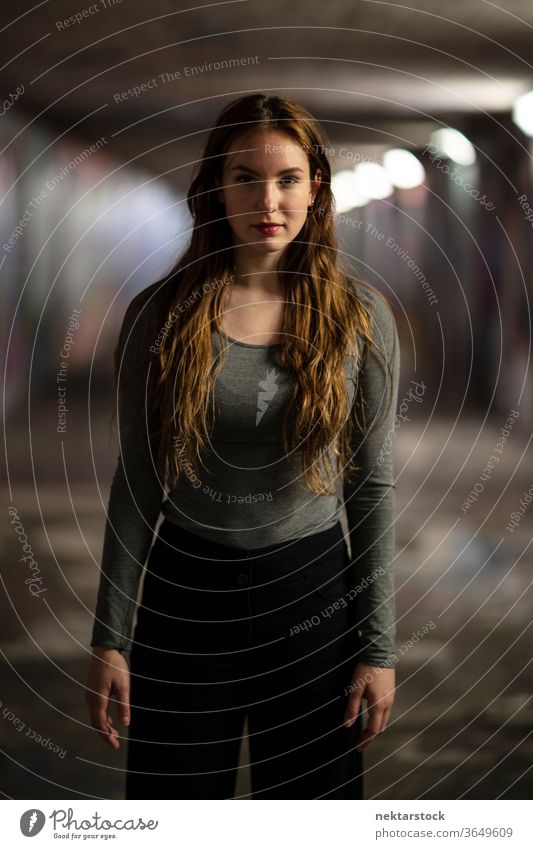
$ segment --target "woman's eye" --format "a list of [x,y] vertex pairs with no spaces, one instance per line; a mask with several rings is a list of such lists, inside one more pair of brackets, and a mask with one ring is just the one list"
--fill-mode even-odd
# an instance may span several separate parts
[[[250,183],[251,182],[257,182],[256,180],[248,175],[241,175],[236,178],[236,183],[241,185]],[[288,185],[296,184],[300,182],[298,178],[290,176],[286,176],[279,181],[283,184]]]

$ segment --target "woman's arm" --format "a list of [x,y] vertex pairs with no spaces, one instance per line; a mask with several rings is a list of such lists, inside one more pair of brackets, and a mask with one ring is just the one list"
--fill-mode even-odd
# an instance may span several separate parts
[[155,457],[148,438],[148,426],[145,409],[145,396],[150,365],[153,355],[149,352],[157,336],[153,299],[146,304],[146,289],[133,299],[126,312],[121,333],[122,350],[117,390],[118,394],[118,414],[119,456],[110,491],[102,554],[101,571],[91,645],[126,650],[130,648],[130,640],[140,578],[152,541],[164,494],[164,489],[155,471]]
[[[356,598],[357,619],[362,648],[357,662],[388,668],[395,667],[395,612],[393,559],[395,547],[395,486],[393,476],[392,452],[396,430],[392,429],[396,412],[400,366],[399,340],[395,320],[390,307],[375,294],[370,295],[365,288],[360,297],[373,314],[373,339],[383,353],[384,358],[371,346],[367,362],[359,375],[354,402],[354,414],[367,426],[378,420],[366,438],[354,428],[353,451],[357,464],[363,467],[352,482],[344,484],[344,496],[350,538],[353,582],[358,591]],[[392,369],[392,381],[388,369]]]

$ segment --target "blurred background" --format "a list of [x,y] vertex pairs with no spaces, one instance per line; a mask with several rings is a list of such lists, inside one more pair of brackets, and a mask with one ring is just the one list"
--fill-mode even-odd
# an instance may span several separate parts
[[[103,0],[93,4],[50,1],[2,8],[0,26],[3,62],[0,74],[0,307],[4,418],[5,521],[1,523],[2,567],[0,738],[4,798],[123,798],[125,746],[115,755],[89,727],[84,692],[109,486],[118,453],[112,426],[112,355],[125,307],[135,294],[168,271],[188,243],[191,223],[185,201],[192,167],[221,108],[240,95],[258,91],[289,96],[309,108],[328,133],[340,245],[359,274],[383,291],[395,313],[402,344],[401,417],[394,440],[397,498],[397,700],[387,729],[365,753],[365,798],[529,798],[533,783],[531,527],[533,516],[531,309],[533,286],[533,125],[533,6],[524,0],[496,4],[485,0],[413,1],[408,5],[370,0],[291,1],[230,0],[212,5]],[[24,581],[29,572],[8,508],[15,509],[40,574],[33,592]],[[236,794],[245,800],[249,791],[245,735]],[[59,420],[58,386],[66,390],[65,415]],[[59,374],[66,344],[69,369]]]

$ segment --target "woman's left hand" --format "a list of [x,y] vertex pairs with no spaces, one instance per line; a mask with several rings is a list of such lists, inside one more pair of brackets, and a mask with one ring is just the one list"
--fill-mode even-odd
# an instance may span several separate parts
[[350,689],[350,697],[345,711],[344,722],[349,728],[354,723],[359,712],[361,701],[364,697],[367,703],[368,717],[366,728],[359,735],[356,747],[360,752],[366,748],[375,737],[385,729],[394,703],[395,689],[395,669],[371,666],[363,663],[358,663],[355,668]]

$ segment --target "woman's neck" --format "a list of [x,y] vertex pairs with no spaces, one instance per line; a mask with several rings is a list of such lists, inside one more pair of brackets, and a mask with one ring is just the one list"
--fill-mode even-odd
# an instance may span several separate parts
[[264,257],[250,256],[247,257],[241,256],[237,253],[234,267],[235,285],[241,288],[249,290],[250,293],[257,292],[281,293],[281,286],[279,276],[277,271],[278,255],[276,254],[265,255]]

